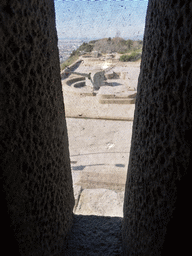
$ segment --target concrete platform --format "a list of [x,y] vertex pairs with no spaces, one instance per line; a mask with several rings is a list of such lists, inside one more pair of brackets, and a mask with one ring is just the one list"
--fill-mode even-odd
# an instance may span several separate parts
[[89,215],[106,216],[117,217],[115,216],[123,217],[123,213],[122,208],[123,210],[123,204],[124,192],[117,192],[106,189],[85,189],[81,194],[80,200],[79,200],[77,208],[75,212],[77,214]]
[[[132,134],[132,128],[134,116],[135,104],[110,104],[109,101],[104,104],[99,103],[99,100],[114,100],[113,93],[102,93],[99,95],[83,87],[84,91],[75,93],[67,87],[63,85],[63,91],[65,107],[65,111],[68,133],[70,157],[75,201],[73,225],[67,239],[67,250],[65,250],[65,255],[95,255],[122,255],[122,247],[121,228],[123,213],[124,193],[127,174]],[[133,97],[133,91],[126,94],[125,88],[118,87],[115,97],[121,99]],[[135,86],[136,81],[132,78],[130,85]],[[137,62],[135,70],[138,72]],[[87,67],[90,71],[89,61]]]
[[65,109],[65,113],[66,117],[71,118],[90,118],[95,119],[116,120],[133,121],[134,117],[135,104],[120,104],[116,103],[110,104],[111,103],[105,104],[101,104],[97,101],[100,99],[95,96],[89,96],[79,94],[79,95],[76,94],[63,91]]
[[88,214],[107,216],[114,216],[123,217],[123,198],[127,173],[130,149],[132,132],[132,126],[133,122],[128,121],[100,120],[96,119],[70,118],[66,118],[68,133],[70,157],[74,191],[76,203],[74,210],[74,213],[79,214],[90,215]]
[[[99,90],[95,91],[85,83],[85,78],[76,74],[72,74],[62,80],[62,86],[68,132],[71,165],[75,202],[75,206],[73,212],[78,215],[114,216],[123,217],[123,206],[125,186],[127,173],[132,133],[132,127],[134,116],[136,91],[137,81],[139,73],[139,62],[133,63],[120,63],[116,60],[115,65],[110,68],[111,62],[87,58],[79,62],[75,66],[75,72],[88,73],[102,67],[109,68],[106,73],[108,78],[106,86],[101,86]],[[80,82],[83,86],[78,86]]]
[[136,92],[138,77],[140,70],[140,62],[135,62],[125,63],[117,61],[115,64],[109,62],[109,60],[103,62],[95,57],[94,62],[92,58],[83,59],[79,58],[77,65],[73,64],[75,72],[85,73],[89,74],[92,71],[94,75],[95,70],[102,68],[106,70],[106,76],[109,77],[100,88],[99,90],[95,90],[87,84],[85,77],[75,74],[71,74],[66,78],[62,78],[62,86],[65,108],[66,117],[75,118],[81,117],[86,118],[117,120],[133,121],[134,115]]

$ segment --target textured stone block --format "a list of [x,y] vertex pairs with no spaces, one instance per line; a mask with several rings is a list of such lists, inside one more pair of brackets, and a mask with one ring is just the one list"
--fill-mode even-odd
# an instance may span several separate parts
[[118,193],[114,191],[106,189],[86,189],[82,191],[80,199],[75,212],[76,214],[91,215],[106,216],[110,216],[123,217],[123,202],[124,192],[118,192]]
[[55,255],[62,247],[67,233],[71,226],[74,201],[68,146],[67,132],[65,118],[63,98],[60,77],[59,55],[57,45],[57,37],[55,23],[54,4],[53,0],[11,1],[5,0],[0,3],[1,34],[0,38],[1,82],[1,93],[2,99],[1,104],[3,133],[1,133],[1,164],[3,171],[3,188],[6,198],[7,210],[9,214],[11,227],[18,245],[20,255]]
[[[132,142],[128,170],[124,203],[123,236],[123,241],[124,255],[135,256],[166,255],[167,251],[166,244],[171,249],[171,253],[176,252],[182,254],[187,254],[186,248],[189,248],[184,228],[189,221],[188,204],[184,204],[182,200],[186,200],[189,189],[186,176],[190,161],[191,149],[191,136],[190,136],[192,125],[192,61],[192,36],[191,32],[192,24],[192,5],[191,1],[177,1],[149,0],[145,29],[143,51],[136,101],[133,127]],[[181,188],[185,183],[185,187]],[[186,224],[181,225],[182,222]]]

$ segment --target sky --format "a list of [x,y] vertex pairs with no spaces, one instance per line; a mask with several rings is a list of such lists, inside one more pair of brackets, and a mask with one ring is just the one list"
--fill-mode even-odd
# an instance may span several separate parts
[[118,36],[127,39],[142,40],[144,32],[145,24],[145,20],[148,2],[148,0],[54,0],[55,5],[56,23],[57,33],[59,39],[96,39],[105,38]]

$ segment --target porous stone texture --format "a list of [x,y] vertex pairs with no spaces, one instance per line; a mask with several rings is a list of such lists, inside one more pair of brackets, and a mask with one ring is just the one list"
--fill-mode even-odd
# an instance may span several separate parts
[[112,217],[96,216],[92,215],[90,216],[78,215],[74,215],[74,223],[70,232],[67,238],[67,244],[65,252],[62,256],[87,256],[85,255],[94,256],[118,256],[122,255],[121,227],[122,218],[118,217]]
[[186,255],[190,249],[188,236],[186,230],[189,220],[189,205],[187,202],[189,199],[189,179],[187,171],[191,160],[191,151],[192,105],[192,36],[191,32],[192,26],[192,3],[190,0],[182,1],[149,0],[145,29],[143,51],[136,101],[131,149],[127,177],[124,205],[124,217],[122,226],[123,242],[123,255],[136,256],[148,256],[167,255],[169,249],[172,255]]
[[63,249],[63,255],[125,255],[134,256],[167,255],[167,249],[164,245],[168,245],[172,255],[186,255],[190,253],[189,243],[190,233],[185,231],[189,224],[189,210],[190,180],[187,175],[187,169],[191,162],[192,102],[192,92],[191,88],[192,74],[192,44],[191,40],[192,20],[192,2],[188,0],[150,0],[147,15],[141,69],[137,94],[132,143],[125,195],[122,237],[123,243],[123,254],[121,250],[121,218],[97,216],[74,216],[74,224],[65,245],[66,235],[71,227],[74,202],[69,158],[67,134],[63,101],[60,78],[59,59],[55,26],[54,4],[53,0],[20,0],[16,1],[0,0],[0,18],[1,22],[0,33],[0,54],[1,68],[0,73],[1,85],[0,89],[1,123],[1,166],[3,171],[0,180],[3,184],[3,199],[1,203],[1,212],[3,216],[3,221],[6,225],[2,240],[1,250],[7,255],[17,254],[26,256],[57,255]]
[[3,194],[5,198],[3,210],[10,220],[6,224],[6,234],[9,229],[12,240],[7,243],[13,250],[11,254],[18,254],[17,248],[19,247],[19,255],[56,255],[63,245],[67,233],[71,226],[74,201],[68,146],[67,132],[65,118],[63,98],[60,77],[59,57],[57,45],[57,36],[55,27],[54,0],[35,0],[11,1],[5,0],[0,2],[0,12],[1,28],[0,32],[1,88],[1,108],[2,112],[1,121],[2,126],[1,135],[1,161],[3,188]]

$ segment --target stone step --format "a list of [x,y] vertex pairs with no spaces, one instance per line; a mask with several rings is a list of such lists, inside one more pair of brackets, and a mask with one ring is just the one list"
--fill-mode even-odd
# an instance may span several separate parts
[[134,91],[129,91],[131,92],[127,92],[123,94],[124,93],[119,94],[121,93],[117,94],[119,93],[111,94],[99,94],[98,93],[97,98],[102,99],[134,99],[136,96],[136,92]]
[[94,189],[103,188],[112,190],[117,191],[124,191],[125,187],[127,172],[125,171],[111,171],[109,170],[108,172],[104,171],[94,171],[96,172],[90,171],[83,171],[80,175],[79,173],[79,177],[75,185],[81,186],[83,190],[84,189]]
[[82,187],[77,185],[75,185],[73,186],[74,194],[75,203],[73,211],[75,214],[75,211],[77,207],[78,203],[80,199],[80,196],[82,191]]
[[78,204],[75,210],[74,211],[75,214],[88,215],[106,216],[110,216],[123,217],[123,209],[124,195],[124,191],[120,192],[116,192],[112,190],[106,189],[86,189],[81,192],[80,198],[78,202]]
[[135,99],[126,98],[122,99],[118,99],[114,98],[115,99],[100,99],[99,100],[98,99],[99,103],[104,104],[135,104]]

